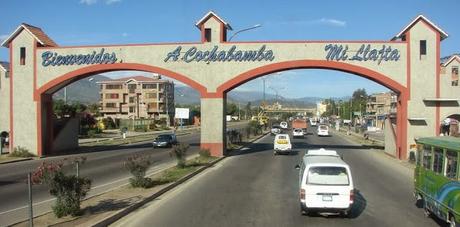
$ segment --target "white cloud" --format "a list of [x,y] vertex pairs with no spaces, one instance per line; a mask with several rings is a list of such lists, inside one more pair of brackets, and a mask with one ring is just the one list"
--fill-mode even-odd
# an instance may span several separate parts
[[[97,3],[99,1],[97,0],[80,0],[80,4],[92,5]],[[121,0],[105,0],[105,4],[109,5],[123,1]]]
[[271,22],[266,23],[281,26],[292,25],[297,26],[301,26],[320,25],[336,27],[346,27],[347,24],[346,21],[330,18],[319,18],[321,19],[303,20],[281,21]]
[[92,5],[98,2],[96,1],[98,0],[80,0],[80,4]]
[[126,37],[130,35],[129,34],[125,32],[123,34],[122,32],[122,37]]
[[316,23],[328,25],[340,27],[345,27],[346,25],[346,21],[343,21],[335,19],[327,18],[322,18],[320,19],[312,22]]
[[104,2],[108,5],[115,3],[121,2],[121,0],[107,0]]
[[0,35],[0,42],[2,42],[6,39],[7,39],[9,35],[5,35],[7,34],[4,35]]

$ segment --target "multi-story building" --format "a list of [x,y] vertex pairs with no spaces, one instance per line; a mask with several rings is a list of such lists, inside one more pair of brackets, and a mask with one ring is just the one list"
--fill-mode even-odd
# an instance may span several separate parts
[[380,93],[377,93],[370,95],[367,101],[366,106],[367,119],[371,125],[378,128],[383,129],[384,125],[384,121],[387,116],[390,117],[395,116],[396,112],[397,99],[397,95],[392,92],[384,92]]
[[166,118],[173,119],[174,113],[174,84],[172,81],[164,80],[159,75],[151,78],[144,76],[135,76],[98,82],[100,85],[100,96],[101,112],[104,117],[109,117],[122,119],[133,118],[137,119],[140,118]]

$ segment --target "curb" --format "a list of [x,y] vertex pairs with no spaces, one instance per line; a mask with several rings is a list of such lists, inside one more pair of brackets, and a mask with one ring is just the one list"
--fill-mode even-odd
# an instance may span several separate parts
[[23,158],[21,159],[17,159],[8,161],[0,162],[0,165],[5,164],[7,164],[12,163],[26,161],[34,159],[32,158]]
[[224,156],[202,167],[173,183],[141,201],[126,208],[116,213],[109,217],[90,225],[96,227],[104,227],[109,225],[115,222],[123,217],[139,208],[148,203],[167,192],[185,182],[191,178],[202,172],[206,169],[214,165],[227,157]]

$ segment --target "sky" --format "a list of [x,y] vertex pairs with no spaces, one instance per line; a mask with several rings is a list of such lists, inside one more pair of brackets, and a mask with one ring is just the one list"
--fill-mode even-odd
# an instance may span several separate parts
[[[398,33],[418,15],[422,14],[450,35],[441,44],[441,57],[460,52],[460,27],[458,20],[460,1],[456,0],[444,1],[425,0],[345,1],[274,1],[270,0],[258,1],[237,0],[227,1],[206,0],[182,1],[118,0],[56,0],[36,1],[35,0],[2,1],[2,16],[0,22],[0,40],[4,39],[16,29],[23,22],[42,28],[60,46],[73,45],[121,44],[137,43],[195,42],[200,40],[200,33],[194,24],[211,9],[233,26],[234,32],[260,23],[259,28],[240,33],[232,41],[287,40],[388,40]],[[335,71],[309,69],[307,70],[292,70],[266,76],[266,91],[273,94],[277,92],[285,97],[294,98],[307,96],[328,97],[336,97],[349,96],[357,88],[364,88],[370,93],[386,91],[385,87],[355,75]],[[255,91],[262,91],[262,79],[258,78],[240,86],[236,90]],[[8,52],[6,48],[0,48],[0,61],[8,61]]]

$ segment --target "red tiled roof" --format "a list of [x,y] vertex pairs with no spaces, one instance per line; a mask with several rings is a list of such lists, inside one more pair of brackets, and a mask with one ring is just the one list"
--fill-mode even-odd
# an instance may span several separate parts
[[116,79],[106,80],[98,82],[99,83],[107,83],[116,82],[114,83],[126,82],[130,80],[133,80],[145,82],[158,82],[162,80],[160,79],[159,79],[143,76],[132,76],[128,77],[125,77]]
[[53,47],[58,46],[54,41],[39,28],[25,23],[22,23],[8,38],[3,41],[1,45],[5,47],[8,47],[8,45],[22,30],[26,30],[27,31],[37,40],[40,45],[45,46],[49,46]]
[[22,25],[26,28],[45,46],[58,46],[54,41],[39,28],[25,23],[22,23]]
[[116,79],[113,79],[113,81],[127,81],[132,79],[138,81],[158,81],[158,79],[156,79],[144,76],[133,76],[129,77],[125,77]]

